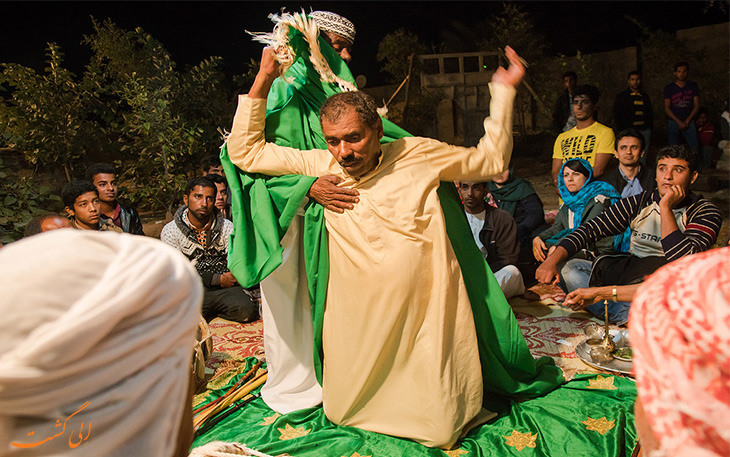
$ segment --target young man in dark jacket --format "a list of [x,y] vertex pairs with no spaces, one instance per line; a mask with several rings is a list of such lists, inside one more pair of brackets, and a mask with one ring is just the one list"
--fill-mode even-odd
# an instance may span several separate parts
[[118,188],[116,180],[116,170],[112,165],[105,163],[96,163],[87,168],[86,173],[86,177],[97,189],[99,197],[101,213],[111,221],[115,225],[120,228],[126,233],[144,235],[143,227],[138,213],[136,209],[130,206],[122,206],[118,200]]
[[483,182],[460,182],[459,191],[464,204],[464,209],[476,243],[494,274],[506,298],[524,293],[525,288],[522,276],[517,266],[519,257],[520,247],[517,235],[517,226],[515,221],[509,213],[488,204],[485,199],[489,194],[487,184]]
[[[634,128],[641,132],[644,138],[645,150],[648,150],[651,140],[653,125],[654,114],[649,95],[641,89],[642,75],[637,71],[631,71],[628,75],[628,88],[617,94],[614,102],[613,111],[615,131],[617,133],[630,128]],[[642,165],[646,165],[646,155],[644,155],[641,160]]]
[[622,131],[616,136],[614,156],[619,160],[619,167],[607,173],[599,179],[611,184],[620,194],[623,199],[640,193],[644,191],[656,188],[655,173],[652,167],[643,164],[641,160],[645,155],[645,139],[642,133],[636,129],[630,128]]

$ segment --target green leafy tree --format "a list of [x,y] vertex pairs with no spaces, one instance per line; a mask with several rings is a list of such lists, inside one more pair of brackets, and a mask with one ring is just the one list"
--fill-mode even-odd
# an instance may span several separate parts
[[94,33],[83,40],[95,51],[88,69],[106,83],[108,95],[117,101],[116,106],[103,109],[109,130],[115,130],[121,158],[117,162],[123,181],[128,185],[128,197],[137,204],[155,209],[167,209],[178,201],[185,182],[198,166],[201,157],[216,151],[221,142],[218,128],[229,125],[232,106],[222,70],[223,60],[219,57],[211,57],[183,72],[177,71],[175,63],[162,44],[140,28],[130,31],[122,30],[109,20],[102,22],[93,21]]
[[6,244],[21,238],[27,224],[33,217],[50,212],[63,210],[63,205],[59,196],[53,194],[51,188],[45,185],[40,185],[31,177],[21,177],[11,176],[4,168],[3,161],[0,157],[0,242]]
[[557,97],[556,84],[558,73],[554,68],[553,60],[548,51],[548,40],[537,31],[529,14],[519,5],[515,3],[503,3],[503,8],[501,12],[493,16],[484,29],[491,35],[480,43],[480,47],[484,50],[502,53],[506,45],[511,46],[529,65],[524,79],[525,83],[519,88],[515,104],[516,111],[521,120],[521,125],[525,127],[527,116],[534,129],[540,122],[537,117],[542,115],[544,124],[550,117],[554,101]]
[[410,73],[410,79],[398,94],[394,102],[389,107],[388,118],[415,135],[432,135],[435,128],[435,114],[438,104],[443,98],[443,93],[434,91],[421,91],[419,79],[422,70],[421,63],[417,56],[426,53],[428,48],[415,34],[404,29],[399,29],[394,32],[387,34],[379,44],[376,59],[383,64],[382,70],[391,75],[391,81],[398,84],[402,83]]
[[[400,83],[409,73],[409,56],[413,55],[415,56],[425,53],[427,48],[419,39],[417,35],[404,29],[399,29],[394,32],[387,34],[379,44],[376,59],[382,63],[382,70],[392,76],[391,82],[396,83]],[[414,79],[421,71],[418,60],[414,58],[413,67],[411,74]]]
[[43,165],[60,166],[64,172],[67,180],[71,179],[74,173],[74,168],[86,158],[87,151],[103,142],[102,133],[96,130],[93,122],[86,121],[94,96],[88,89],[88,80],[76,81],[75,75],[63,67],[63,54],[55,43],[49,43],[47,49],[47,65],[43,73],[39,74],[33,69],[12,63],[3,64],[0,81],[10,87],[10,96],[0,102],[0,116],[6,145],[23,150],[27,161],[35,166]]

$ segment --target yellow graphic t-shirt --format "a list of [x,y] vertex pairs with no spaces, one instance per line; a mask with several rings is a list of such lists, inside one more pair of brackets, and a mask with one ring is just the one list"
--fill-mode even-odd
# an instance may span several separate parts
[[595,160],[596,154],[609,154],[613,155],[615,137],[612,129],[602,124],[595,122],[589,127],[582,129],[575,127],[559,135],[554,144],[553,158],[561,159],[563,163],[574,158],[582,158],[588,161],[592,166],[595,165]]

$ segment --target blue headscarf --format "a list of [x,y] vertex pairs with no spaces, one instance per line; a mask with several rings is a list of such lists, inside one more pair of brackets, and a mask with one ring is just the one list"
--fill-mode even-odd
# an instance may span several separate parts
[[[586,206],[590,202],[595,199],[599,194],[609,198],[611,204],[615,203],[622,198],[614,187],[603,181],[592,180],[593,174],[593,169],[590,163],[584,159],[580,158],[575,158],[567,161],[561,167],[558,178],[558,187],[562,201],[574,214],[574,227],[579,227],[582,221],[581,219]],[[567,164],[576,161],[580,162],[588,172],[588,177],[581,189],[572,194],[566,187],[563,176],[564,169]],[[629,237],[626,232],[621,235],[614,237],[614,250],[618,252],[628,252]],[[566,228],[548,240],[556,244],[560,240],[572,232],[575,228]]]

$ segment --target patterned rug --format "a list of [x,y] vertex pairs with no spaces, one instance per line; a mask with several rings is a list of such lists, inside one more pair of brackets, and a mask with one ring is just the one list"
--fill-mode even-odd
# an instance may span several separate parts
[[[588,313],[572,311],[557,304],[553,298],[560,298],[556,290],[544,286],[533,290],[536,300],[532,301],[521,297],[509,300],[533,356],[551,356],[563,370],[569,382],[547,395],[528,401],[512,401],[509,407],[488,424],[474,429],[452,449],[447,451],[425,447],[412,441],[400,439],[351,427],[337,426],[328,421],[321,407],[302,410],[281,416],[269,409],[260,398],[255,398],[243,408],[234,412],[195,440],[193,448],[215,441],[239,442],[266,454],[276,456],[319,457],[323,456],[342,457],[494,457],[515,456],[552,457],[560,455],[589,455],[599,457],[630,456],[636,442],[633,417],[633,406],[636,393],[635,382],[625,377],[601,374],[576,358],[574,347],[585,338],[583,328],[593,320]],[[249,356],[261,357],[263,353],[262,322],[238,324],[218,319],[210,323],[215,350],[207,365],[216,372],[207,386],[209,390],[197,396],[193,405],[202,407],[228,390],[256,360]]]
[[[530,289],[535,295],[540,297],[540,301],[528,301],[521,297],[515,297],[509,300],[527,343],[534,357],[547,356],[552,357],[563,370],[566,379],[571,379],[577,374],[601,373],[599,371],[583,363],[575,354],[575,346],[585,339],[583,329],[590,322],[600,322],[586,312],[576,312],[558,305],[554,299],[562,297],[558,286],[538,285]],[[246,324],[235,323],[218,318],[209,323],[213,337],[214,351],[206,366],[216,371],[215,377],[225,377],[225,373],[238,366],[238,362],[243,361],[246,357],[255,356],[260,357],[264,354],[263,339],[263,324],[261,320]]]

